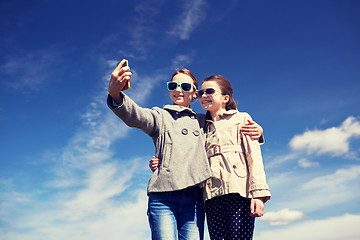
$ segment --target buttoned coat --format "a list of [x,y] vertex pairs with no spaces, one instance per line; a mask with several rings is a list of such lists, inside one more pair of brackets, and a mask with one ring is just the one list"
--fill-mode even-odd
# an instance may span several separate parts
[[229,110],[222,115],[218,121],[207,120],[206,135],[206,149],[212,173],[212,177],[206,181],[204,196],[205,200],[218,196],[230,193],[239,193],[242,197],[250,198],[261,197],[266,202],[271,196],[269,188],[266,182],[266,178],[259,142],[241,133],[240,129],[250,120],[252,120],[249,114],[235,110]]
[[204,132],[205,120],[204,114],[197,114],[190,108],[184,107],[177,105],[165,105],[162,109],[157,107],[150,109],[140,107],[125,94],[121,93],[123,96],[123,102],[118,106],[114,106],[112,100],[111,96],[108,96],[108,105],[110,109],[130,127],[134,127],[140,129],[152,138],[155,146],[155,156],[162,160],[162,164],[158,168],[152,175],[149,181],[148,188],[148,194],[154,192],[163,192],[179,190],[198,185],[202,183],[211,176],[210,168],[204,146],[205,140]]

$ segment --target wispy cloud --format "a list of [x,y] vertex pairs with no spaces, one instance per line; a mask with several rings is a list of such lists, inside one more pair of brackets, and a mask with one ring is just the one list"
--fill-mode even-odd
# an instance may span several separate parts
[[[149,231],[146,216],[146,182],[151,173],[146,164],[139,164],[139,160],[146,163],[148,159],[123,159],[124,162],[114,157],[111,146],[114,142],[125,136],[129,130],[105,105],[108,76],[103,79],[104,85],[92,99],[85,110],[80,123],[74,134],[58,154],[49,154],[45,153],[44,157],[51,157],[53,168],[51,168],[52,178],[45,180],[44,189],[38,190],[47,192],[46,197],[40,194],[18,191],[9,183],[9,187],[0,193],[0,221],[7,224],[0,230],[0,234],[5,239],[15,240],[20,239],[42,239],[46,238],[59,239],[112,239],[116,237],[122,239],[146,239],[149,235]],[[149,95],[143,93],[142,100],[146,99]]]
[[359,182],[360,180],[360,165],[355,165],[350,167],[339,169],[326,175],[321,175],[317,172],[305,171],[297,172],[293,171],[289,172],[284,172],[279,174],[273,175],[269,178],[269,183],[271,190],[278,193],[271,198],[271,210],[276,212],[286,208],[300,210],[307,214],[313,213],[315,211],[321,211],[329,208],[329,207],[338,205],[343,207],[338,209],[342,209],[346,212],[351,213],[347,206],[348,206],[357,201],[360,196],[360,192],[354,190],[354,183]]
[[[103,239],[148,239],[149,235],[149,230],[146,215],[146,201],[147,201],[145,189],[141,190],[137,188],[127,192],[123,199],[108,199],[96,207],[93,212],[85,212],[75,208],[66,208],[66,199],[62,198],[46,201],[42,200],[40,203],[32,202],[32,206],[28,205],[28,209],[21,208],[16,216],[12,215],[7,216],[8,225],[4,228],[0,229],[0,234],[4,240],[51,239],[74,239],[83,240],[88,239],[92,240]],[[93,199],[97,197],[96,193],[88,195],[88,202],[94,201]],[[15,209],[12,213],[17,213]]]
[[143,57],[146,55],[148,49],[147,48],[155,43],[152,37],[149,37],[158,30],[154,21],[154,18],[160,14],[160,8],[164,1],[162,0],[159,1],[143,1],[137,4],[134,10],[134,17],[130,20],[132,21],[131,25],[130,34],[132,39],[131,44],[134,49],[143,54],[139,55]]
[[302,159],[298,160],[299,167],[300,165],[301,167],[306,169],[307,168],[315,167],[319,166],[319,163],[318,162],[314,162],[309,160],[305,158],[300,158]]
[[[0,221],[7,222],[6,228],[0,229],[0,234],[6,239],[40,239],[50,235],[53,239],[112,239],[116,237],[122,239],[146,239],[149,235],[149,229],[146,216],[146,184],[151,173],[145,163],[149,159],[119,159],[115,157],[111,149],[113,143],[126,136],[130,129],[109,110],[105,103],[109,73],[102,78],[101,87],[97,94],[92,94],[92,98],[85,109],[78,127],[74,134],[58,154],[45,151],[44,157],[55,165],[51,169],[52,179],[46,179],[44,184],[47,194],[45,198],[36,194],[17,191],[9,184],[9,188],[0,193],[0,198],[2,202],[0,206]],[[175,64],[189,62],[190,58],[185,55],[175,56],[168,67],[155,71],[153,75],[141,76],[135,71],[132,88],[129,93],[135,101],[141,105],[151,94],[151,88],[158,82],[169,78],[169,72]],[[110,73],[115,62],[107,61],[107,67]],[[144,84],[148,86],[145,92],[143,87],[137,87]]]
[[272,226],[286,225],[293,222],[297,221],[303,218],[304,216],[304,214],[302,212],[293,210],[289,210],[288,208],[275,212],[266,212],[263,217],[260,218],[261,221],[267,221]]
[[303,150],[310,154],[314,154],[314,153],[319,155],[324,154],[328,154],[334,156],[338,156],[343,155],[349,153],[349,140],[353,137],[360,137],[360,123],[359,119],[351,116],[346,119],[339,127],[334,127],[323,130],[310,130],[300,135],[298,135],[292,138],[289,144],[293,150]]
[[172,62],[172,68],[174,69],[178,68],[182,68],[187,65],[191,63],[191,59],[193,59],[194,53],[189,53],[191,54],[182,54],[175,56],[175,57]]
[[186,40],[190,38],[190,34],[198,27],[205,18],[206,16],[206,2],[203,0],[184,0],[183,3],[183,10],[177,21],[175,26],[172,26],[172,30],[168,32],[170,35],[175,36],[182,40]]
[[271,160],[267,163],[266,164],[266,168],[269,169],[273,168],[278,167],[289,161],[291,161],[298,158],[298,154],[291,152],[283,155],[277,156],[276,156]]
[[360,223],[360,215],[355,215],[345,214],[345,215],[337,217],[325,219],[309,221],[303,222],[299,224],[296,224],[287,228],[276,229],[272,229],[255,235],[256,240],[275,240],[287,238],[294,240],[301,240],[305,239],[310,240],[334,240],[343,239],[356,240],[360,235],[360,228],[353,226],[358,226]]
[[360,178],[360,166],[353,166],[349,168],[338,169],[335,173],[333,173],[328,175],[317,177],[307,182],[303,185],[303,189],[305,190],[309,190],[313,191],[314,190],[318,192],[322,192],[323,193],[329,191],[335,191],[333,192],[339,191],[339,188],[344,189],[345,186],[349,186],[353,182],[359,182]]
[[59,53],[53,49],[44,49],[40,50],[31,52],[15,54],[7,57],[6,61],[0,66],[0,76],[5,80],[1,83],[6,85],[16,90],[24,92],[36,91],[52,77],[54,77],[55,71],[49,69],[53,69],[59,57]]
[[338,156],[342,156],[349,159],[360,159],[357,155],[358,151],[350,148],[351,139],[360,137],[360,119],[350,115],[339,127],[332,127],[322,130],[308,130],[301,134],[294,136],[289,142],[290,149],[283,154],[274,157],[266,163],[266,168],[269,169],[281,167],[290,162],[296,162],[301,167],[305,169],[319,166],[321,162],[311,160],[304,156],[304,154],[313,155],[317,156],[326,154],[334,157]]

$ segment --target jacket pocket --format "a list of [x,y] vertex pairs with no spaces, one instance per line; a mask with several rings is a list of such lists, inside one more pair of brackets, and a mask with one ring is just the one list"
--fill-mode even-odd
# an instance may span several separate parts
[[165,168],[169,168],[172,155],[173,147],[173,143],[171,139],[170,134],[167,130],[164,134],[164,142],[162,154],[162,167]]
[[245,158],[245,154],[241,152],[233,152],[229,158],[230,167],[231,167],[234,172],[238,177],[243,178],[247,176],[247,170]]

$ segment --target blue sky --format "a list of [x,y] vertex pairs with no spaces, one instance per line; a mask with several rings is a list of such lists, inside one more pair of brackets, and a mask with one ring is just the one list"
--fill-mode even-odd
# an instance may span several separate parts
[[[151,1],[34,1],[0,0],[0,238],[5,240],[78,239],[150,239],[146,213],[147,203],[146,188],[151,172],[147,165],[154,151],[151,139],[139,130],[126,127],[106,106],[107,84],[117,61],[127,57],[133,73],[131,88],[127,93],[140,105],[146,107],[161,106],[170,102],[165,85],[175,68],[186,67],[192,70],[200,81],[211,74],[222,74],[232,82],[240,111],[246,111],[263,126],[266,142],[262,147],[264,163],[273,198],[266,204],[266,214],[256,222],[255,240],[300,239],[318,240],[357,239],[360,234],[360,190],[360,107],[360,2],[327,0],[301,1],[260,0],[254,1],[207,1],[203,0]],[[192,107],[199,112],[203,112],[197,101]]]

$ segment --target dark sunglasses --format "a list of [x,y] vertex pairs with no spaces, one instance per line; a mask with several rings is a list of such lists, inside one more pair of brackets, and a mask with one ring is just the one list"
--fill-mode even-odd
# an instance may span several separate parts
[[182,91],[186,92],[190,92],[193,86],[195,91],[197,89],[195,85],[190,83],[183,83],[171,82],[167,82],[167,87],[169,91],[175,91],[178,87],[179,85],[182,90]]
[[216,92],[220,93],[221,95],[222,93],[212,88],[208,88],[204,90],[199,90],[199,95],[197,96],[201,97],[205,92],[206,95],[210,95],[215,93]]

